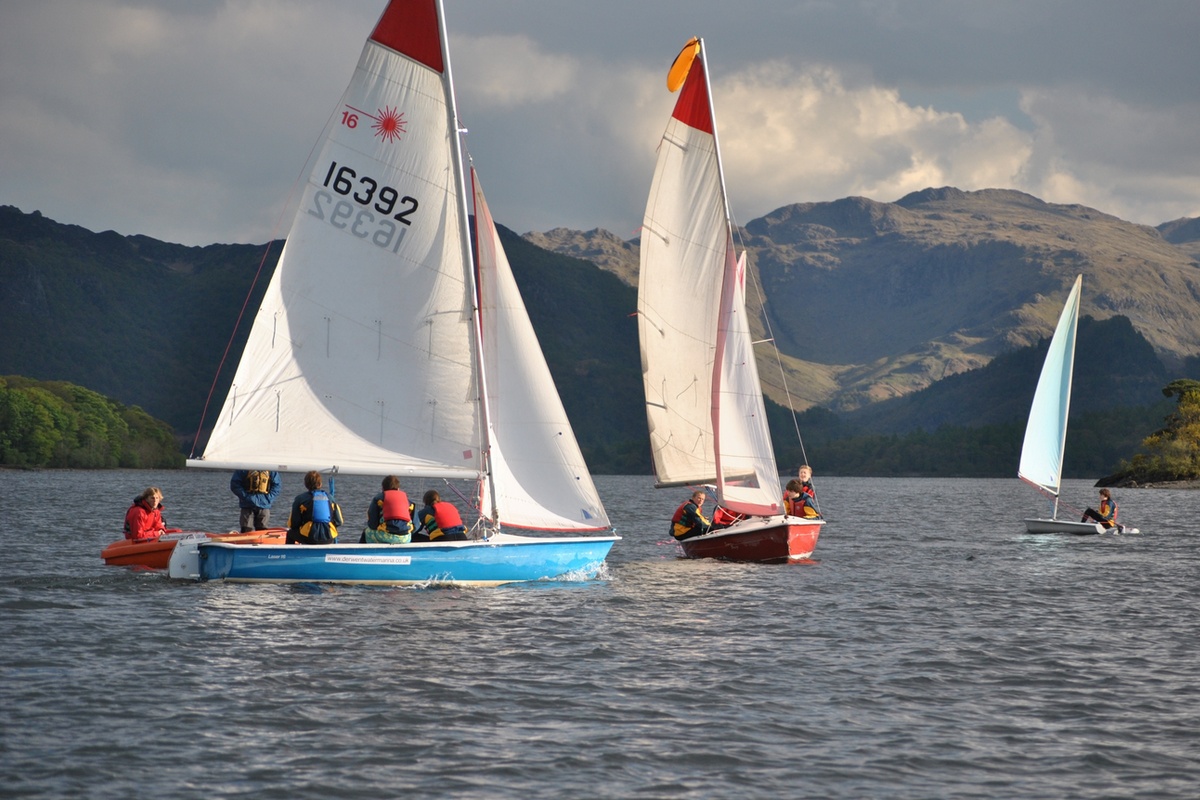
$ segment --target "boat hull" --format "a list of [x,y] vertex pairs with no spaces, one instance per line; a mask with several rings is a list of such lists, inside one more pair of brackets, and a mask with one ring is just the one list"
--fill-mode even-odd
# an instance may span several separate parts
[[824,520],[813,520],[787,516],[777,516],[766,518],[751,518],[702,536],[679,542],[687,558],[711,558],[729,561],[769,563],[781,563],[809,558],[814,551]]
[[1106,533],[1139,533],[1139,529],[1122,527],[1106,528],[1097,522],[1081,522],[1053,519],[1026,519],[1025,522],[1028,534],[1049,534],[1062,533],[1076,535],[1096,535]]
[[1064,533],[1076,535],[1095,535],[1103,533],[1105,529],[1100,524],[1092,522],[1077,522],[1065,520],[1049,519],[1026,519],[1025,522],[1028,534],[1043,534]]
[[596,577],[617,537],[540,538],[498,534],[486,540],[442,543],[299,545],[240,545],[200,540],[178,550],[171,563],[171,576],[209,581],[256,583],[323,583],[377,585],[468,585],[491,586],[514,582],[568,578],[588,579]]
[[117,566],[132,566],[150,569],[167,569],[173,552],[180,541],[192,539],[201,539],[242,543],[284,543],[286,536],[286,529],[279,528],[243,533],[228,532],[224,533],[188,531],[171,532],[150,540],[138,541],[123,539],[111,543],[102,550],[101,555],[106,564]]

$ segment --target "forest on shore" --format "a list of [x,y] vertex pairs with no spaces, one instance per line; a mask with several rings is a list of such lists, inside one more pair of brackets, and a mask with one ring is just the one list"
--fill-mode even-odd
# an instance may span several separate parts
[[0,467],[101,469],[112,468],[182,468],[184,459],[171,426],[154,418],[138,406],[126,406],[88,389],[63,381],[39,381],[17,376],[0,377]]

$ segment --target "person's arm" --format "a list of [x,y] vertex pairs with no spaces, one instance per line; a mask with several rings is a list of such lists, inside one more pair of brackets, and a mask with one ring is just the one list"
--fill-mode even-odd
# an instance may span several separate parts
[[240,504],[249,502],[247,494],[244,487],[244,483],[246,475],[246,471],[239,470],[233,473],[230,480],[230,489],[238,498]]
[[267,494],[267,505],[268,507],[274,503],[281,491],[282,484],[278,472],[274,471],[269,471],[270,481],[269,488]]

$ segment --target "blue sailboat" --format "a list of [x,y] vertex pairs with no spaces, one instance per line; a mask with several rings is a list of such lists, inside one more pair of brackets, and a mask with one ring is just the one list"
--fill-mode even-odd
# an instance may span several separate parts
[[[391,0],[367,41],[352,79],[327,127],[283,251],[263,299],[230,391],[202,457],[188,466],[223,469],[268,467],[279,471],[408,476],[473,481],[480,518],[469,541],[440,543],[241,546],[200,541],[175,550],[169,570],[174,578],[281,583],[310,581],[365,584],[498,584],[516,581],[594,577],[617,538],[612,531],[538,344],[474,169],[465,162],[441,0]],[[501,527],[538,531],[537,535],[513,535]]]

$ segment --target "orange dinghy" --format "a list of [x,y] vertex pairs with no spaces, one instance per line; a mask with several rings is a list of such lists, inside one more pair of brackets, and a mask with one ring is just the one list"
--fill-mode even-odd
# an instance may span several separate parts
[[201,537],[215,541],[243,544],[283,544],[286,540],[286,528],[272,528],[244,533],[235,532],[219,533],[195,531],[174,531],[165,533],[156,538],[137,541],[124,539],[113,542],[103,549],[101,555],[106,564],[120,566],[134,566],[151,569],[167,569],[172,552],[180,540]]

